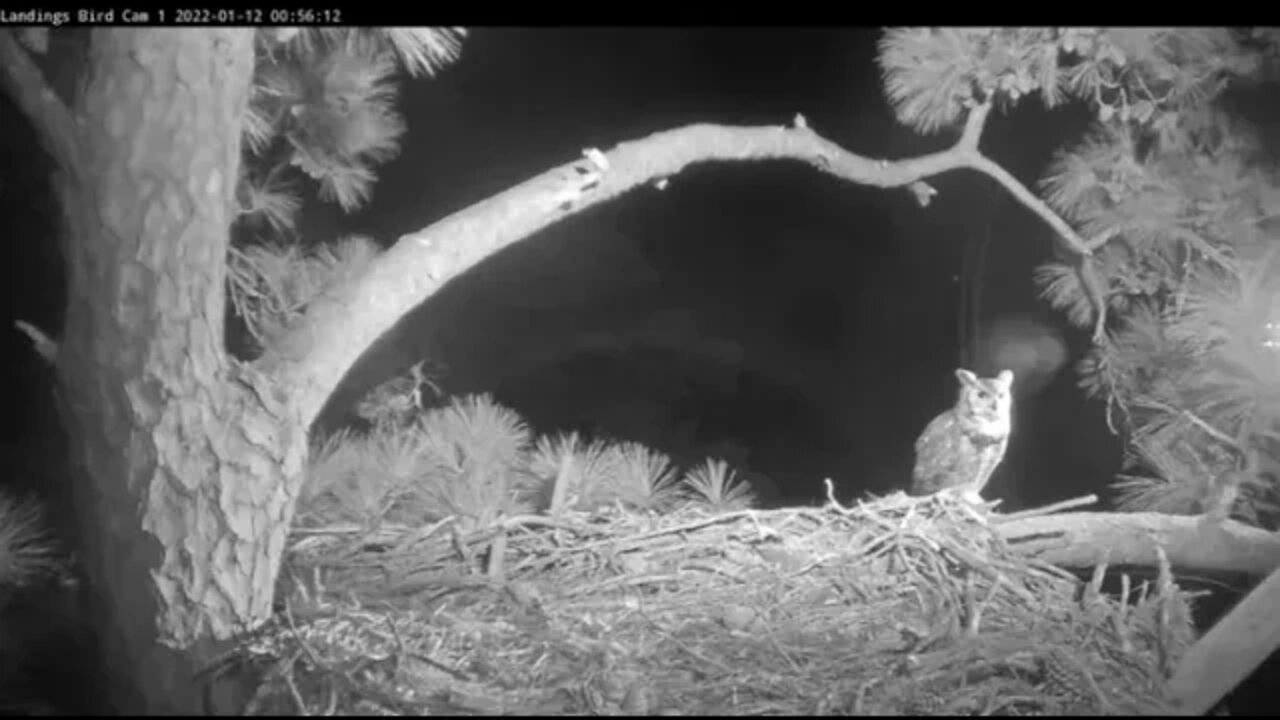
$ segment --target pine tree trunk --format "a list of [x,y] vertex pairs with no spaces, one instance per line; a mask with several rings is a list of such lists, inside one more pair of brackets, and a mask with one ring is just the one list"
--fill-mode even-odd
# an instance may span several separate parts
[[110,698],[117,712],[188,713],[202,711],[192,681],[193,671],[221,639],[269,617],[273,582],[281,557],[305,451],[305,429],[286,401],[234,365],[224,352],[225,263],[240,156],[240,129],[253,71],[253,30],[103,29],[92,33],[89,76],[77,104],[81,156],[62,181],[70,296],[57,362],[61,400],[77,485],[75,497],[94,620],[101,635]]

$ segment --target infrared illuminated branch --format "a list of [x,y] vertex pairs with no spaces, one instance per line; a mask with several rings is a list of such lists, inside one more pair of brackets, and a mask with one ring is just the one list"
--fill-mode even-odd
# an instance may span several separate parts
[[[1093,252],[1115,236],[1116,231],[1107,231],[1090,240],[1085,240],[1058,214],[999,164],[982,154],[979,148],[980,139],[992,105],[986,101],[971,108],[960,138],[953,147],[940,155],[954,157],[958,167],[970,169],[988,176],[1004,188],[1019,202],[1047,223],[1079,259],[1077,271],[1081,285],[1095,310],[1093,338],[1096,343],[1102,339],[1106,322],[1106,309],[1105,298],[1092,261]],[[921,206],[926,206],[937,191],[921,179],[908,184],[909,189],[915,194]],[[807,129],[807,124],[797,123],[797,127]]]
[[[1105,232],[1088,241],[1078,235],[1065,220],[1001,166],[980,153],[975,143],[965,154],[965,167],[987,175],[1001,185],[1019,202],[1045,221],[1057,234],[1078,258],[1077,272],[1081,285],[1095,310],[1093,337],[1095,343],[1101,341],[1106,326],[1106,310],[1105,297],[1092,260],[1093,253],[1115,235],[1114,231]],[[979,131],[989,105],[983,105],[971,112],[965,133],[966,137],[976,116]],[[957,143],[957,151],[963,146],[964,136],[961,143]]]
[[[703,124],[674,129],[618,145],[606,152],[588,148],[585,157],[552,169],[403,238],[362,272],[311,305],[290,331],[258,363],[260,369],[295,389],[304,420],[309,423],[358,356],[410,309],[424,301],[446,283],[490,255],[557,222],[642,186],[664,185],[691,164],[789,159],[805,163],[821,172],[863,186],[909,189],[923,206],[938,192],[924,180],[955,169],[971,169],[989,176],[1050,225],[1079,258],[1082,284],[1098,311],[1095,339],[1101,338],[1105,308],[1088,258],[1104,238],[1087,243],[1044,203],[1005,170],[981,154],[978,144],[992,105],[985,103],[971,107],[959,140],[946,151],[892,161],[856,155],[816,133],[800,115],[790,126],[742,127]],[[70,115],[10,34],[0,31],[0,60],[9,60],[0,80],[44,134],[42,140],[64,167],[73,166],[79,156],[79,138]]]
[[959,140],[951,147],[940,152],[891,161],[858,155],[819,135],[801,116],[788,126],[733,126],[700,124],[669,130],[620,144],[607,151],[588,149],[578,159],[545,172],[400,239],[356,277],[317,300],[295,326],[259,361],[259,368],[297,390],[303,417],[308,423],[359,355],[410,309],[420,304],[445,284],[485,258],[556,223],[641,187],[665,186],[687,167],[704,163],[785,160],[802,162],[829,176],[868,187],[908,189],[924,205],[936,192],[924,180],[955,169],[971,169],[989,176],[1052,227],[1081,259],[1082,283],[1098,308],[1104,307],[1088,259],[1102,239],[1086,242],[1046,205],[977,148],[991,105],[972,107]]

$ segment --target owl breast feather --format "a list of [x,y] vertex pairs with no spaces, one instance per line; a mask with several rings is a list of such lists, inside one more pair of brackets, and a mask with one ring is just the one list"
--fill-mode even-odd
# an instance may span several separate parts
[[983,460],[984,451],[1004,438],[990,436],[975,430],[958,420],[953,410],[938,415],[926,428],[916,443],[916,458],[911,489],[913,495],[925,495],[972,482]]

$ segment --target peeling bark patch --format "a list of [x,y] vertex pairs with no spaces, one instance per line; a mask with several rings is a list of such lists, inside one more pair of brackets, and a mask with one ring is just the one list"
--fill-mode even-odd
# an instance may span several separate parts
[[[214,336],[208,321],[188,323],[186,327],[186,354],[190,362],[190,370],[194,377],[209,378],[225,378],[223,355],[221,351],[221,344],[214,342]],[[202,314],[201,319],[206,320],[208,316]]]
[[221,172],[214,165],[205,184],[204,192],[207,197],[214,201],[220,200],[225,192],[223,176]]
[[122,105],[110,109],[106,115],[103,129],[106,133],[114,138],[123,138],[127,136],[133,108]]
[[246,477],[242,474],[236,474],[236,476],[229,478],[230,482],[224,482],[220,489],[219,509],[226,519],[228,530],[241,540],[249,540],[258,536],[256,524],[258,512],[266,509],[257,507],[244,496],[243,487]]
[[143,529],[162,541],[178,541],[176,547],[187,535],[178,531],[179,525],[185,525],[187,520],[183,498],[174,488],[182,488],[184,484],[173,472],[163,466],[167,458],[161,457],[154,476],[148,486],[148,501],[144,516]]
[[[158,453],[150,438],[140,433],[133,433],[128,442],[128,451],[125,459],[127,467],[142,468],[152,468],[156,463]],[[127,488],[130,493],[140,494],[150,479],[145,473],[134,472],[131,476]]]
[[125,390],[129,399],[129,404],[134,414],[134,422],[144,426],[153,426],[159,422],[167,395],[164,389],[163,384],[152,378],[144,378],[126,383]]
[[[205,87],[206,83],[217,84],[218,79],[207,75],[207,71],[217,66],[216,62],[210,63],[208,58],[202,53],[198,54],[188,54],[178,53],[173,59],[173,68],[178,81],[188,93],[190,87]],[[190,33],[195,31],[187,30],[178,32]],[[193,42],[192,40],[184,38],[185,42]]]
[[[152,314],[151,306],[153,275],[141,265],[133,262],[126,262],[118,270],[118,290],[116,306],[113,313],[127,335],[134,337],[145,337],[149,329],[148,322]],[[138,346],[133,342],[128,342],[125,347],[131,349]]]
[[[251,576],[252,570],[255,566],[268,564],[260,561],[257,550],[254,546],[253,541],[260,537],[265,537],[268,533],[264,527],[261,532],[257,533],[249,538],[250,542],[238,542],[233,544],[234,556],[232,565],[228,566],[228,571],[234,574],[238,585],[243,586],[246,578]],[[241,609],[247,611],[249,605],[244,605]]]
[[200,599],[206,608],[223,607],[222,612],[218,613],[222,622],[228,624],[235,624],[238,618],[248,617],[252,606],[252,595],[243,592],[245,573],[239,570],[240,550],[244,544],[224,536],[214,547],[208,566],[215,570],[209,575],[212,582]]
[[[156,195],[161,195],[162,200],[147,204],[141,219],[141,231],[148,236],[169,237],[177,241],[181,230],[173,226],[173,221],[181,214],[181,209],[171,194],[167,195],[157,191]],[[162,266],[165,253],[162,247],[154,244],[141,246],[138,261],[151,266]],[[183,244],[176,242],[180,253]]]
[[271,451],[284,446],[285,430],[281,421],[264,413],[252,413],[244,416],[241,427],[245,442],[257,449],[265,451]]

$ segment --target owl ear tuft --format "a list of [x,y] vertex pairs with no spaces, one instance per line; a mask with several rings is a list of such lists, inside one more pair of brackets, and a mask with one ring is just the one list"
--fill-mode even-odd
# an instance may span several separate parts
[[995,379],[995,381],[1007,389],[1007,388],[1011,387],[1014,377],[1013,370],[1005,369],[999,372]]
[[959,368],[955,370],[955,375],[962,384],[969,385],[976,385],[978,382],[976,375],[967,369]]

